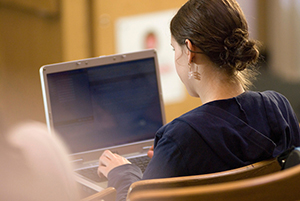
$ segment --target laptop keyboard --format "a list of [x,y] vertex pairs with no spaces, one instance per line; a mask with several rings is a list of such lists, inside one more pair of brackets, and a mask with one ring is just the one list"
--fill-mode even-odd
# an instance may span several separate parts
[[93,181],[98,182],[102,182],[107,180],[104,176],[100,177],[98,176],[97,172],[98,166],[94,167],[85,169],[77,170],[76,172],[81,175]]
[[[75,171],[79,174],[82,175],[91,180],[96,182],[100,182],[107,181],[107,179],[103,176],[104,177],[99,177],[97,173],[98,166],[95,166],[95,167],[79,170]],[[142,172],[144,172],[147,166],[150,161],[150,159],[148,156],[144,156],[142,157],[132,158],[128,159],[131,163],[136,165],[140,168]]]
[[133,164],[134,164],[140,168],[143,173],[144,173],[144,172],[150,161],[150,158],[147,156],[142,156],[144,157],[139,157],[127,159]]

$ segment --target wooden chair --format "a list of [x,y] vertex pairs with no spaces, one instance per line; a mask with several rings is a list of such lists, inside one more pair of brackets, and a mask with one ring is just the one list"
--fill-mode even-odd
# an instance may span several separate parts
[[183,187],[205,185],[219,183],[224,182],[233,181],[255,177],[272,173],[280,170],[282,168],[279,164],[276,159],[270,159],[239,168],[221,172],[193,176],[189,176],[170,178],[158,179],[144,180],[133,183],[129,188],[128,195],[137,191],[145,190],[162,189],[179,187]]
[[112,187],[109,187],[105,189],[100,192],[96,193],[81,200],[82,201],[115,201],[116,199],[116,189]]
[[164,189],[144,190],[131,193],[128,197],[127,201],[177,201],[181,200],[188,201],[202,200],[204,201],[208,200],[219,201],[241,201],[239,200],[248,201],[266,200],[279,201],[289,201],[300,200],[300,165],[298,165],[288,169],[273,173],[268,175],[242,180],[209,185],[205,185],[190,187],[183,187]]
[[[281,168],[278,163],[276,159],[271,159],[264,161],[258,162],[247,166],[235,169],[221,172],[214,173],[201,175],[180,177],[160,179],[144,180],[133,183],[130,187],[128,193],[128,197],[133,193],[146,190],[163,189],[180,187],[184,187],[213,184],[223,182],[234,181],[244,179],[251,178],[275,172],[280,170]],[[103,199],[107,192],[102,191],[86,198],[81,201],[97,201]],[[115,197],[115,188],[112,192]],[[111,201],[106,198],[105,201]]]

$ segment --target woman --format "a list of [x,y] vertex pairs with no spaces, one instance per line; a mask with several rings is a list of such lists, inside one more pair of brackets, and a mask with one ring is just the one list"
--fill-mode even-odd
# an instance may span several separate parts
[[189,0],[172,19],[170,27],[172,36],[171,43],[175,52],[175,61],[177,73],[191,96],[200,98],[202,105],[176,119],[159,129],[155,136],[154,149],[154,154],[143,176],[139,169],[122,157],[106,150],[100,158],[100,165],[98,171],[108,177],[109,184],[117,189],[119,200],[125,199],[128,188],[132,182],[142,179],[146,179],[193,175],[211,173],[241,167],[259,161],[275,157],[290,147],[300,145],[298,121],[288,101],[282,95],[272,91],[260,92],[247,91],[251,78],[254,74],[251,69],[258,60],[259,54],[256,41],[249,39],[248,27],[243,13],[235,0]]

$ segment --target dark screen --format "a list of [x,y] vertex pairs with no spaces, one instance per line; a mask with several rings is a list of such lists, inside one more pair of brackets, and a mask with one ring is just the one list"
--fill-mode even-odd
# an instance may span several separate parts
[[162,118],[157,79],[154,58],[146,59],[102,66],[51,74],[47,75],[54,128],[62,137],[73,153],[75,153],[144,140],[151,139],[154,137],[155,133],[162,125]]

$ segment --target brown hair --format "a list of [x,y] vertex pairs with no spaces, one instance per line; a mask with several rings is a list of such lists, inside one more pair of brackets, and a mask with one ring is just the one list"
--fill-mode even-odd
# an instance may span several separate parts
[[202,51],[196,53],[202,53],[209,57],[212,62],[219,66],[219,69],[224,69],[229,76],[236,78],[240,81],[244,88],[247,88],[252,83],[248,80],[255,75],[252,68],[257,61],[259,56],[259,53],[256,41],[249,39],[248,24],[242,11],[238,4],[235,0],[190,0],[184,4],[173,18],[170,25],[171,34],[178,43],[180,45],[185,45],[185,40],[189,38],[190,42]]

